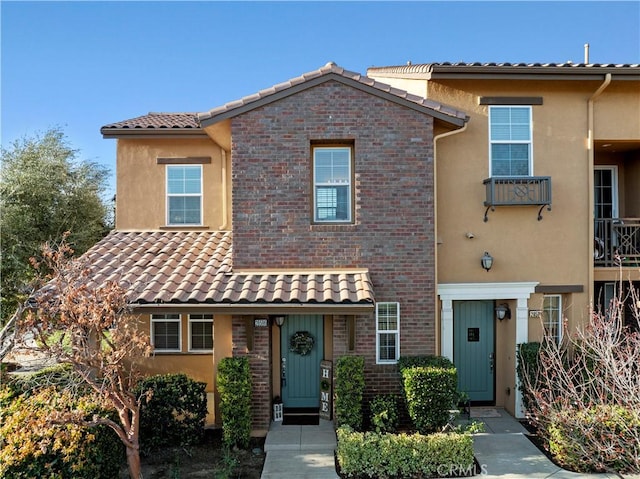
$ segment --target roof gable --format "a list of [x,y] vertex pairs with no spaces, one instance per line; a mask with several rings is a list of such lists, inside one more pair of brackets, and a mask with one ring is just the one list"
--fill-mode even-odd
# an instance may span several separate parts
[[345,70],[334,63],[330,62],[320,69],[307,73],[254,94],[199,114],[198,118],[202,127],[206,127],[219,122],[242,114],[329,81],[335,81],[434,117],[455,126],[462,127],[468,118],[465,113],[438,103],[393,87],[357,73]]

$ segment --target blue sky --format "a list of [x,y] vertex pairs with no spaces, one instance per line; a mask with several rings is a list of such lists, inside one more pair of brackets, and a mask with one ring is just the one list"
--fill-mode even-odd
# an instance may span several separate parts
[[640,1],[488,2],[483,1],[367,2],[52,2],[0,1],[1,28],[1,138],[4,148],[22,136],[30,136],[56,126],[63,128],[72,146],[80,150],[79,158],[100,162],[115,172],[115,140],[101,139],[100,126],[154,111],[204,111],[305,73],[332,61],[349,70],[365,73],[368,67],[414,63],[445,62],[583,62],[584,44],[589,42],[591,63],[640,63]]

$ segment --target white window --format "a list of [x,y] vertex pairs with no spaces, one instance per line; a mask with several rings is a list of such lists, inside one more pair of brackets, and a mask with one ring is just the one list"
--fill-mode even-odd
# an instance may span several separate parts
[[351,165],[351,147],[313,147],[314,212],[314,222],[350,222],[352,218]]
[[213,314],[189,314],[189,351],[199,352],[212,351],[213,349]]
[[167,187],[167,225],[202,225],[202,165],[169,165],[166,167]]
[[561,343],[562,337],[563,324],[562,309],[562,299],[561,295],[545,295],[543,305],[543,324],[546,332],[550,337],[554,338],[557,344]]
[[490,176],[532,176],[532,108],[528,106],[494,106],[489,108],[490,162]]
[[394,363],[398,361],[400,350],[400,310],[398,302],[387,302],[385,303],[376,303],[376,360],[377,364]]
[[178,314],[155,314],[151,316],[151,342],[154,347],[155,352],[180,352],[182,343],[181,330],[181,316]]

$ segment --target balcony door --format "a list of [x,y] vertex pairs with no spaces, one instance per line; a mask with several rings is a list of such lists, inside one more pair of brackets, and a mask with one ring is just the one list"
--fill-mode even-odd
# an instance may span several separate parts
[[618,173],[617,166],[596,166],[594,170],[594,216],[596,220],[601,219],[605,219],[618,218]]

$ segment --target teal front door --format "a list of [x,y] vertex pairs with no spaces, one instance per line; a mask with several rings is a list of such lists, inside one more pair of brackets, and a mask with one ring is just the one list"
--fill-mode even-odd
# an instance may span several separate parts
[[457,369],[459,391],[466,392],[472,402],[487,402],[491,403],[495,401],[494,373],[495,365],[494,301],[455,301],[453,305],[454,315],[454,363]]
[[[323,317],[318,315],[291,315],[286,317],[285,321],[281,329],[281,365],[282,371],[281,388],[283,405],[287,408],[319,408],[320,363],[323,359],[324,346],[323,341]],[[293,348],[291,342],[293,336],[300,338],[309,337],[313,338],[313,345],[307,353],[304,347]]]

